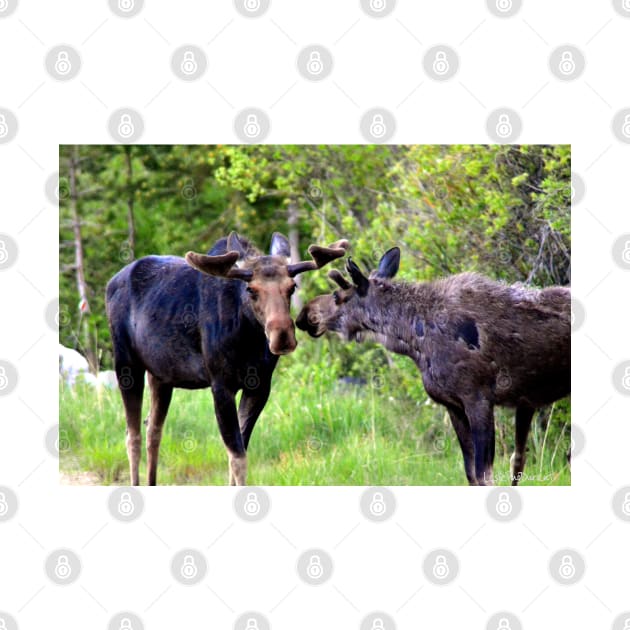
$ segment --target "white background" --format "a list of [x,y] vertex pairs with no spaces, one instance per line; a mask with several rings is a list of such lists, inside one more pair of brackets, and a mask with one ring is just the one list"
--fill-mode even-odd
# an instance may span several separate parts
[[[393,615],[399,628],[483,628],[497,610],[513,611],[526,629],[610,628],[616,616],[629,608],[630,525],[615,517],[611,505],[613,492],[630,483],[628,398],[618,394],[612,383],[612,368],[628,358],[629,273],[615,265],[610,251],[615,238],[630,230],[628,215],[629,149],[610,130],[614,113],[630,105],[630,19],[616,14],[610,1],[526,0],[519,14],[506,20],[493,16],[481,0],[400,0],[393,14],[377,20],[363,14],[358,2],[273,0],[268,14],[252,20],[239,16],[231,2],[148,2],[138,16],[126,20],[113,15],[104,1],[22,2],[11,16],[0,19],[0,105],[14,112],[20,124],[16,139],[0,146],[0,230],[17,240],[20,256],[13,267],[1,273],[0,356],[17,366],[20,383],[10,396],[0,397],[0,485],[10,486],[20,497],[15,518],[0,525],[0,610],[13,614],[22,630],[56,626],[65,629],[105,628],[115,612],[127,609],[140,614],[146,628],[230,628],[243,610],[260,610],[277,629],[359,628],[361,618],[374,609]],[[358,122],[363,111],[379,105],[392,111],[397,121],[396,143],[488,143],[484,121],[499,105],[513,108],[523,119],[522,143],[572,143],[574,169],[586,182],[586,195],[572,210],[572,291],[586,308],[586,323],[573,336],[573,422],[586,433],[585,449],[573,462],[571,488],[521,488],[523,512],[509,524],[489,519],[483,488],[396,488],[397,512],[381,525],[365,521],[358,508],[362,488],[270,488],[271,512],[261,523],[244,523],[234,513],[230,488],[144,488],[145,511],[140,519],[127,525],[112,519],[107,509],[108,488],[58,487],[57,461],[44,448],[44,433],[57,419],[57,336],[44,321],[45,306],[58,295],[58,211],[44,195],[44,181],[57,170],[59,143],[112,143],[106,127],[110,112],[125,105],[139,110],[146,126],[141,143],[236,143],[232,120],[244,106],[260,107],[271,117],[270,143],[362,143]],[[300,582],[294,568],[300,550],[319,546],[331,552],[336,571],[328,584],[312,588]],[[185,587],[173,581],[168,563],[177,549],[190,546],[204,551],[210,569],[199,586]],[[63,587],[52,584],[42,570],[47,553],[65,545],[80,554],[84,569],[79,582]],[[295,60],[301,47],[315,42],[329,47],[336,62],[331,76],[319,84],[307,82],[297,72]],[[454,550],[462,568],[455,583],[441,588],[426,583],[421,566],[424,555],[437,546]],[[422,72],[422,52],[438,42],[453,46],[460,56],[460,72],[447,83],[434,82]],[[575,586],[561,586],[549,578],[548,559],[560,547],[573,547],[586,557],[586,576]],[[209,57],[203,79],[185,84],[170,72],[170,54],[186,42],[201,46]],[[586,57],[586,71],[576,82],[560,82],[549,72],[548,57],[555,46],[568,42],[579,47]],[[71,82],[55,82],[44,69],[45,52],[58,43],[70,43],[81,52],[82,70]]]

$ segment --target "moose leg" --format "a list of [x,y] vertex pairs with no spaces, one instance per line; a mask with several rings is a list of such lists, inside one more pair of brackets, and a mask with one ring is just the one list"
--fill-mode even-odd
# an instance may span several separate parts
[[472,432],[472,439],[474,448],[475,472],[478,485],[493,485],[493,474],[492,469],[495,452],[495,432],[493,407],[487,400],[480,400],[470,407],[466,407],[466,414],[470,421]]
[[246,452],[239,424],[234,393],[222,386],[213,384],[212,388],[216,415],[220,432],[228,454],[229,462],[229,485],[245,485],[247,467]]
[[256,389],[243,389],[238,410],[238,414],[240,429],[245,449],[247,449],[251,435],[257,420],[265,405],[268,399],[270,391],[270,383],[262,383],[262,381]]
[[464,462],[465,473],[470,485],[477,485],[477,480],[475,472],[474,447],[470,424],[463,410],[449,406],[447,408],[462,451]]
[[157,469],[158,458],[163,426],[172,396],[173,386],[161,384],[151,373],[148,373],[148,383],[150,388],[151,398],[151,406],[148,421],[146,440],[147,456],[147,483],[152,486],[156,485]]
[[135,486],[139,485],[139,466],[141,451],[141,415],[144,386],[144,369],[133,369],[128,366],[122,366],[116,365],[116,373],[125,411],[127,428],[126,433],[126,444],[130,468],[130,483]]
[[516,410],[515,425],[515,449],[510,459],[512,486],[517,486],[524,468],[526,457],[526,450],[527,440],[534,412],[533,408],[526,406],[518,406]]

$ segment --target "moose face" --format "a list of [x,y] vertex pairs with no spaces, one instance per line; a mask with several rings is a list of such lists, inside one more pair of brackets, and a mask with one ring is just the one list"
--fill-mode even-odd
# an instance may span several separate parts
[[263,329],[271,352],[276,355],[288,354],[296,349],[295,327],[290,312],[290,299],[296,287],[294,277],[299,273],[320,268],[329,262],[344,255],[349,245],[347,241],[338,241],[327,248],[313,245],[308,250],[314,260],[289,265],[290,249],[288,241],[282,234],[274,233],[269,255],[251,257],[236,233],[232,232],[227,239],[227,253],[213,256],[189,252],[186,256],[186,260],[191,266],[204,273],[229,279],[238,279],[244,282],[244,296],[254,317]]
[[296,319],[296,326],[313,337],[318,337],[327,332],[336,332],[345,339],[361,341],[365,332],[370,332],[370,294],[380,279],[388,279],[394,277],[398,270],[400,259],[400,250],[396,246],[386,252],[381,259],[377,270],[371,273],[368,279],[351,259],[347,263],[346,268],[352,279],[352,283],[348,282],[339,271],[334,270],[329,273],[329,277],[341,287],[329,295],[318,296],[306,304]]

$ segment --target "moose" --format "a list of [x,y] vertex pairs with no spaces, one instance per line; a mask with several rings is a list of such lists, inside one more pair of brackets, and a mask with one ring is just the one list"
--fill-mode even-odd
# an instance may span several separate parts
[[[146,374],[151,400],[146,439],[148,485],[156,485],[158,457],[163,427],[174,388],[198,389],[211,387],[219,429],[228,454],[230,485],[244,485],[246,481],[246,453],[253,428],[268,399],[272,374],[280,356],[296,349],[295,328],[290,313],[290,298],[296,287],[294,277],[304,272],[318,269],[345,254],[349,242],[340,240],[327,247],[311,245],[308,250],[312,260],[290,264],[289,241],[282,235],[274,232],[269,255],[264,255],[247,240],[232,232],[228,237],[218,240],[206,255],[189,251],[184,258],[173,256],[146,256],[127,265],[109,281],[106,291],[106,307],[112,339],[114,364],[125,411],[127,428],[126,442],[132,485],[139,485],[142,400]],[[234,396],[242,390],[238,411]]]
[[570,333],[571,317],[570,288],[556,286],[540,289],[500,283],[474,273],[463,273],[432,282],[412,283],[392,281],[400,265],[400,248],[394,247],[383,255],[376,270],[366,277],[350,258],[346,265],[352,284],[337,270],[330,271],[329,276],[341,288],[330,295],[316,297],[304,306],[295,323],[315,338],[330,330],[348,341],[374,340],[395,353],[409,356],[419,368],[427,395],[447,409],[463,454],[465,473],[470,485],[492,485],[495,448],[494,406],[515,407],[515,448],[510,460],[512,485],[517,485],[522,476],[525,463],[527,438],[535,410],[570,395]]

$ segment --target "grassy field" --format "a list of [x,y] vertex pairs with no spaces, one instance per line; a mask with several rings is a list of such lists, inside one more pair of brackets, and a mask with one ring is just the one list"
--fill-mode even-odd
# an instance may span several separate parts
[[[324,354],[314,366],[311,356],[306,364],[299,347],[294,355],[282,359],[274,377],[274,384],[269,401],[255,428],[248,454],[249,466],[248,483],[252,485],[466,485],[461,453],[445,410],[429,401],[417,386],[413,392],[402,394],[395,370],[389,370],[388,375],[369,378],[363,387],[339,382],[337,371]],[[73,388],[60,385],[60,443],[66,447],[60,454],[60,469],[67,479],[87,478],[99,484],[128,485],[129,477],[125,441],[125,424],[122,404],[118,390],[105,390],[98,393],[90,386],[78,384]],[[210,390],[187,391],[175,390],[163,435],[157,483],[181,485],[223,485],[227,483],[227,457],[218,431]],[[570,472],[565,458],[571,439],[568,430],[542,431],[535,422],[530,439],[525,485],[570,485]],[[497,413],[497,453],[495,463],[496,482],[506,486],[509,478],[509,457],[513,444],[513,415],[507,411]],[[146,455],[143,451],[141,469],[141,484],[146,483]],[[148,396],[145,390],[143,417],[148,413]],[[553,411],[549,428],[554,426]]]

